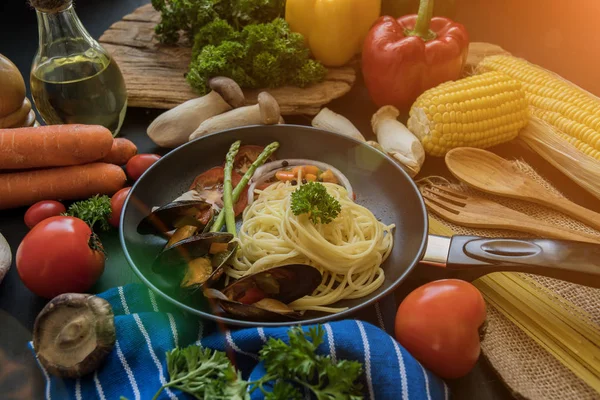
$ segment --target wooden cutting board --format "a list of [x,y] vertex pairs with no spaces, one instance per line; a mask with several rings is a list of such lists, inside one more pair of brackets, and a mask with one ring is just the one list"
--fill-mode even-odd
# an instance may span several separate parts
[[[123,73],[128,92],[128,105],[134,107],[169,109],[197,96],[189,86],[184,77],[191,59],[191,49],[182,43],[172,46],[161,45],[154,37],[154,27],[160,20],[160,14],[152,8],[150,3],[139,8],[111,26],[100,38],[100,43],[111,53]],[[283,115],[317,114],[323,105],[349,92],[356,79],[356,71],[352,66],[330,69],[325,81],[306,88],[284,87],[267,90],[278,100]],[[244,92],[248,103],[255,104],[260,90],[245,90]]]

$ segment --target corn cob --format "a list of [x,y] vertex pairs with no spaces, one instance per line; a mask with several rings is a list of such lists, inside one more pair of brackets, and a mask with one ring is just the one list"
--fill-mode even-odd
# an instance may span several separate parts
[[567,141],[575,146],[585,154],[600,160],[600,100],[577,86],[553,73],[519,58],[501,55],[486,57],[478,66],[478,71],[482,72],[497,71],[502,72],[521,82],[530,108],[531,114],[543,120],[556,128]]
[[421,141],[426,152],[434,156],[443,156],[452,148],[464,146],[482,148],[487,148],[514,139],[522,128],[528,124],[529,116],[526,98],[519,82],[507,75],[499,72],[490,72],[442,84],[423,93],[411,107],[408,127]]

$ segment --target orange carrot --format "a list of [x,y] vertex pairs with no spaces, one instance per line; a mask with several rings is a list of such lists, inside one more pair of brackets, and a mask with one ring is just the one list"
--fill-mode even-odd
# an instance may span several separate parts
[[281,170],[276,172],[276,178],[281,181],[291,181],[295,179],[296,179],[296,177],[293,172]]
[[308,165],[304,167],[304,170],[307,175],[308,174],[318,175],[319,173],[320,172],[318,167],[312,165]]
[[98,163],[90,164],[21,172],[0,174],[0,209],[5,209],[30,205],[42,200],[71,200],[88,198],[96,194],[104,194],[111,195],[123,188],[126,182],[126,176],[122,168],[112,164]]
[[315,174],[311,174],[309,173],[305,175],[305,179],[310,182],[314,182],[317,181],[317,176]]
[[102,126],[92,125],[55,125],[39,127],[30,127],[11,129],[0,129],[0,170],[7,169],[24,169],[63,166],[85,164],[104,158],[111,149],[113,141],[111,132]]
[[137,154],[137,148],[134,143],[127,139],[123,138],[117,138],[113,140],[112,147],[108,155],[99,162],[109,163],[117,165],[125,165],[133,156]]

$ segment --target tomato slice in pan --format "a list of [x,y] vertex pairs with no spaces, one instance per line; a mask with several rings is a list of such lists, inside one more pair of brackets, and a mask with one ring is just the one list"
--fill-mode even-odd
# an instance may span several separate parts
[[[221,208],[223,207],[223,202],[222,198],[223,192],[224,168],[220,167],[214,167],[196,177],[190,188],[196,190],[204,200]],[[247,187],[242,192],[238,201],[234,206],[234,209],[236,216],[242,213],[247,205]],[[238,185],[242,178],[237,172],[232,171],[232,184],[234,188]]]
[[[262,152],[265,148],[263,146],[251,145],[245,145],[241,146],[234,160],[234,170],[240,174],[245,174],[248,170],[250,166],[258,157]],[[272,155],[265,161],[268,162],[275,161],[275,157]]]

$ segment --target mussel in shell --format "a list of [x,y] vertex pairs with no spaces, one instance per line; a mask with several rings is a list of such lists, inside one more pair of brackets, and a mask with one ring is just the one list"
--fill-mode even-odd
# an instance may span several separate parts
[[212,286],[221,278],[224,272],[224,266],[237,251],[237,243],[231,242],[233,235],[227,233],[213,232],[193,236],[180,241],[172,245],[167,245],[153,263],[152,268],[155,273],[168,274],[181,280],[180,286],[185,289],[195,289],[205,286]]
[[301,314],[291,309],[288,304],[306,295],[310,295],[320,285],[322,278],[320,271],[312,266],[300,264],[294,264],[269,269],[261,272],[244,277],[234,282],[220,291],[210,288],[204,290],[205,297],[216,300],[225,313],[249,320],[264,321],[270,321],[300,318]]
[[174,229],[186,226],[194,226],[199,230],[204,229],[209,222],[211,215],[211,204],[201,200],[184,200],[172,202],[155,210],[147,216],[138,224],[137,231],[140,234],[158,234],[170,231]]
[[[157,257],[153,264],[152,268],[154,272],[160,272],[171,267],[185,265],[195,259],[209,255],[213,246],[220,244],[226,245],[233,239],[233,235],[228,233],[214,232],[195,235],[165,247]],[[212,251],[216,254],[218,252]]]
[[203,287],[210,287],[216,284],[223,275],[225,265],[235,253],[237,249],[237,244],[231,242],[226,244],[225,249],[214,254],[210,254],[193,260],[188,263],[184,278],[181,283],[181,287],[187,289],[195,289]]

